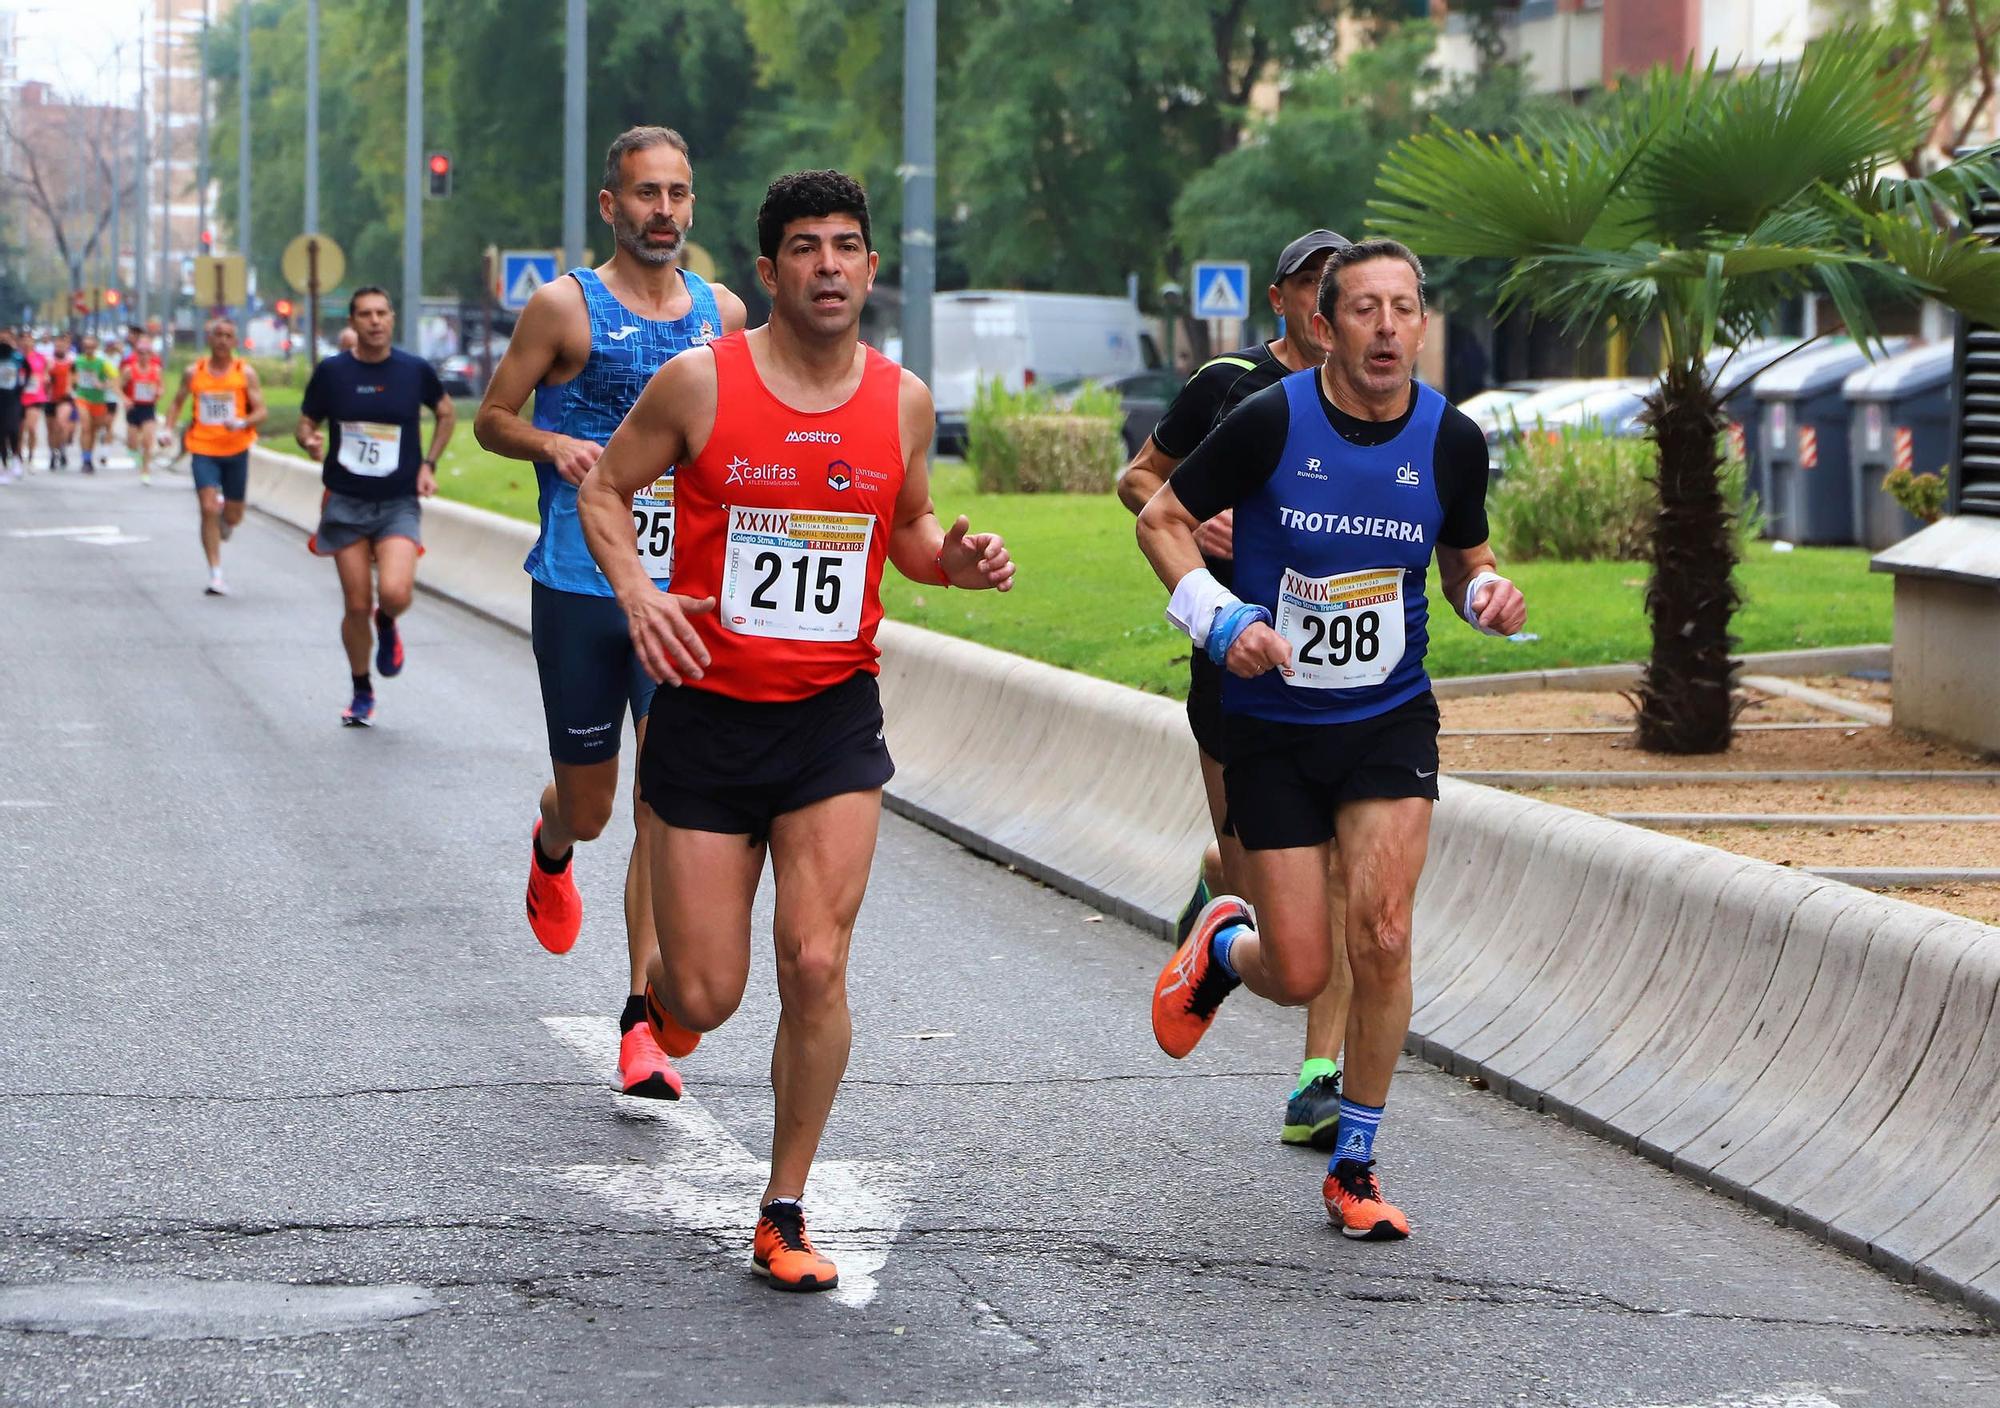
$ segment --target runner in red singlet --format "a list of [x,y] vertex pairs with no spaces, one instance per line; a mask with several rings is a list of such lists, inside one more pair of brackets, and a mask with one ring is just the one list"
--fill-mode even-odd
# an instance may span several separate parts
[[[772,184],[758,213],[759,277],[773,304],[769,325],[679,354],[655,375],[583,483],[577,503],[587,542],[626,612],[638,658],[659,681],[639,765],[641,800],[659,822],[646,828],[660,956],[646,991],[648,1018],[663,1049],[678,1058],[736,1011],[748,979],[752,903],[769,850],[777,889],[774,935],[781,1012],[772,1065],[776,1110],[771,1170],[753,1240],[754,1265],[783,1290],[831,1289],[838,1271],[808,1240],[799,1201],[847,1059],[851,1030],[846,997],[847,950],[874,854],[883,785],[892,773],[876,686],[883,563],[926,585],[1008,589],[1015,571],[999,536],[942,528],[930,503],[926,454],[935,422],[931,393],[919,379],[858,342],[858,320],[876,271],[865,193],[837,171],[787,175]],[[633,495],[674,472],[678,543],[669,591],[659,591],[641,566],[632,516]]]

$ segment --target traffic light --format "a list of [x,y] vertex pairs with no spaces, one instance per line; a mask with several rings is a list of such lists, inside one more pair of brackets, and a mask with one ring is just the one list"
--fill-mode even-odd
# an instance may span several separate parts
[[433,152],[427,157],[428,197],[440,199],[450,196],[452,187],[452,157],[445,152]]
[[203,229],[199,237],[204,254],[212,252],[214,237],[213,230]]
[[114,309],[120,306],[122,302],[122,292],[116,288],[107,288],[104,292],[104,303],[107,308]]
[[277,318],[289,323],[293,310],[293,306],[290,300],[281,298],[274,301],[273,306],[273,311]]

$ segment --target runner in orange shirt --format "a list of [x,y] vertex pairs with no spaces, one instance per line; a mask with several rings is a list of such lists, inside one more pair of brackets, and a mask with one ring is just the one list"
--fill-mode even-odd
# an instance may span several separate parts
[[249,363],[235,356],[236,326],[227,318],[216,318],[206,326],[210,356],[191,364],[183,377],[167,419],[177,425],[183,407],[192,397],[195,415],[185,438],[201,508],[201,539],[209,567],[206,595],[227,596],[221,565],[221,546],[244,516],[249,450],[257,438],[256,428],[268,414],[257,373]]

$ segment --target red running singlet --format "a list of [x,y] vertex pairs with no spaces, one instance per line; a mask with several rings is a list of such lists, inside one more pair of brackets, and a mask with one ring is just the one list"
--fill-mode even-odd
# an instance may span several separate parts
[[868,347],[860,386],[846,404],[820,413],[801,412],[777,400],[758,375],[744,332],[710,343],[717,374],[717,420],[702,453],[674,473],[678,539],[670,590],[679,595],[717,598],[715,611],[690,618],[712,659],[697,688],[747,701],[778,702],[802,699],[879,668],[875,637],[882,614],[879,585],[905,469],[900,432],[901,367]]

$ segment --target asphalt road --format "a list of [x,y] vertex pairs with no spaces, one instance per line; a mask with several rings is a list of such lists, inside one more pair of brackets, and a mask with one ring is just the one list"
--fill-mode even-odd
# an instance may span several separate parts
[[2000,1402],[2000,1349],[1993,1328],[1625,1153],[1417,1064],[1399,1077],[1380,1145],[1387,1188],[1417,1226],[1407,1244],[1350,1244],[1331,1232],[1318,1198],[1321,1159],[1276,1143],[1280,1103],[1298,1055],[1298,1019],[1238,998],[1195,1058],[1176,1065],[1153,1048],[1145,1011],[1160,944],[891,817],[855,944],[856,1049],[809,1208],[852,1283],[841,1297],[780,1297],[747,1273],[747,1240],[770,1113],[766,1071],[775,1010],[765,945],[743,1011],[685,1064],[691,1102],[648,1108],[610,1094],[610,1022],[622,993],[621,842],[584,849],[585,936],[560,960],[537,948],[520,913],[532,803],[546,770],[534,672],[525,640],[430,598],[408,616],[409,670],[382,686],[378,728],[345,731],[335,576],[289,532],[253,515],[226,550],[233,597],[206,599],[188,481],[113,474],[0,486],[0,1339],[0,1399],[8,1403],[1325,1403],[1403,1405],[1980,1405]]

